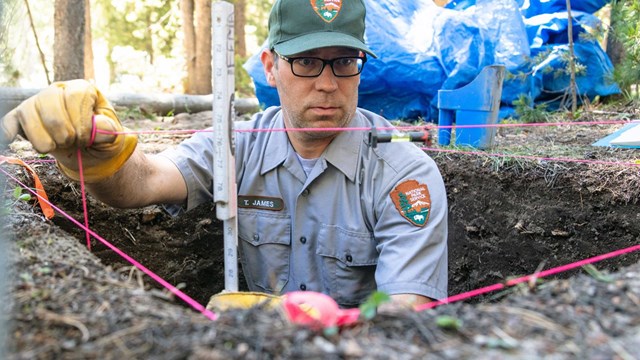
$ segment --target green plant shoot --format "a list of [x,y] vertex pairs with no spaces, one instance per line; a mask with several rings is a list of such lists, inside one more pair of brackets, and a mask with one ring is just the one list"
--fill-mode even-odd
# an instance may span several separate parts
[[378,308],[381,304],[392,301],[389,295],[383,292],[379,291],[375,291],[368,297],[366,301],[359,306],[360,311],[363,318],[369,320],[375,317]]
[[27,193],[23,193],[23,189],[21,187],[17,186],[13,191],[13,196],[16,200],[21,201],[30,201],[31,199],[31,195]]
[[441,328],[451,330],[459,330],[462,326],[462,321],[452,316],[446,315],[443,315],[436,317],[435,322],[436,320],[436,325]]
[[599,271],[595,266],[591,264],[588,264],[581,267],[591,276],[598,281],[606,283],[610,283],[614,281],[613,280],[612,277]]

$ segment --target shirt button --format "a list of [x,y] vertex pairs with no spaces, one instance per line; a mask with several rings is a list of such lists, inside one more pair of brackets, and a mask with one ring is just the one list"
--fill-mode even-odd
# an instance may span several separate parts
[[304,197],[308,196],[309,192],[309,190],[308,189],[304,189],[301,194],[303,197]]
[[351,262],[353,259],[351,255],[349,254],[347,255],[346,256],[346,260],[347,262]]
[[260,238],[259,234],[254,234],[253,236],[253,240],[258,241]]
[[307,242],[307,238],[303,236],[301,237],[300,237],[299,241],[303,244],[305,244]]
[[300,284],[300,290],[305,291],[307,288],[305,284]]

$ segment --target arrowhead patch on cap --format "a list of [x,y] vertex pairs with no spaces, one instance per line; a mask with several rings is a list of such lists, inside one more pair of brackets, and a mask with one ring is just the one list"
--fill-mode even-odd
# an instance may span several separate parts
[[429,191],[426,184],[421,184],[415,180],[408,180],[399,184],[390,194],[390,196],[400,214],[414,225],[422,227],[426,224],[430,213],[431,201]]
[[321,17],[325,22],[329,23],[333,21],[338,15],[341,9],[342,5],[342,0],[310,0],[310,3],[317,15]]

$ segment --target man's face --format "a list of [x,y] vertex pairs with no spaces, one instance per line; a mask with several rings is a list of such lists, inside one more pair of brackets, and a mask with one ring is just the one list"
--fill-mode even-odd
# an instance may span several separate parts
[[[299,77],[293,74],[290,63],[272,53],[267,56],[263,54],[263,61],[269,84],[277,88],[283,111],[285,123],[288,128],[335,128],[347,126],[354,114],[357,104],[360,75],[349,77],[335,77],[328,63],[318,77]],[[352,56],[359,56],[359,51],[354,49],[339,47],[327,47],[289,56],[287,58],[304,57],[314,57],[329,60],[339,57]],[[336,136],[337,132],[323,132],[311,131],[302,133],[296,132],[296,136],[300,136],[310,139],[317,139]]]

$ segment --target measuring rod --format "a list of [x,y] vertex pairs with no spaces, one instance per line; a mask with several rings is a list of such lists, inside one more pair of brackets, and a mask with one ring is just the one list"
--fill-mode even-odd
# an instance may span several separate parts
[[235,88],[234,75],[234,5],[227,2],[216,2],[212,7],[213,34],[212,55],[213,85],[213,129],[214,143],[213,162],[214,200],[217,218],[223,221],[224,251],[225,291],[232,292],[238,291],[237,222],[237,190],[234,151],[234,133],[233,125],[235,114],[233,105]]

